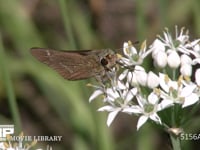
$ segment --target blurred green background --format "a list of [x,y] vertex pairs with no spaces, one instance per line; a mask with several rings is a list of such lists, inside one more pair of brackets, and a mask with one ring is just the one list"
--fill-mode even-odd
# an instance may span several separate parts
[[[47,47],[57,49],[75,50],[86,49],[103,49],[108,48],[117,49],[123,47],[123,42],[129,40],[143,42],[146,38],[149,45],[155,38],[157,34],[161,34],[162,30],[167,27],[173,32],[175,24],[180,27],[184,26],[190,30],[190,34],[192,38],[196,38],[200,36],[200,0],[145,0],[55,0],[0,0],[0,34],[1,38],[0,47],[0,124],[15,124],[16,132],[23,131],[25,135],[59,135],[63,137],[61,142],[39,142],[37,146],[41,146],[45,147],[48,143],[55,150],[64,150],[68,149],[77,150],[149,150],[162,149],[167,150],[171,149],[168,135],[161,130],[153,128],[152,125],[145,125],[140,131],[136,131],[137,117],[120,114],[109,128],[106,125],[106,121],[107,113],[102,113],[95,111],[101,106],[101,101],[96,100],[89,105],[88,99],[94,89],[85,86],[88,82],[93,83],[94,80],[76,81],[66,81],[55,72],[44,65],[38,62],[31,56],[29,51],[31,47]],[[183,141],[184,150],[195,149],[199,146],[198,141]],[[200,130],[200,126],[194,124],[191,128],[197,132]]]

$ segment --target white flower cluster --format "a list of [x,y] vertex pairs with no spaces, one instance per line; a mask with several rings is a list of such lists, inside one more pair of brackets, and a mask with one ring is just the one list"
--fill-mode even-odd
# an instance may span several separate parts
[[[176,27],[175,37],[172,36],[167,29],[163,32],[164,37],[159,36],[155,40],[149,47],[146,45],[146,41],[143,42],[139,51],[129,42],[125,42],[123,50],[124,56],[119,61],[121,65],[122,73],[112,79],[115,80],[111,82],[111,86],[104,88],[100,86],[95,86],[96,89],[90,97],[89,101],[93,100],[99,96],[104,94],[103,101],[105,105],[97,110],[101,111],[105,111],[109,112],[107,123],[108,127],[120,111],[129,114],[133,114],[139,116],[139,119],[137,125],[137,131],[149,119],[157,123],[162,125],[164,121],[161,117],[158,112],[176,105],[180,106],[179,108],[183,109],[196,103],[199,102],[200,92],[200,38],[190,42],[188,32],[184,32],[184,27],[178,34],[178,28]],[[152,61],[154,66],[151,71],[147,71],[143,66],[146,58],[152,56]]]

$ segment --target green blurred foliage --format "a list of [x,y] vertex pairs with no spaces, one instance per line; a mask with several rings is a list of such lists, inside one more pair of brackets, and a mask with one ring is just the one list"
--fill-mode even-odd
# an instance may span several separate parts
[[[22,129],[27,135],[62,135],[64,140],[60,143],[50,143],[54,149],[67,149],[82,150],[97,149],[101,150],[124,149],[157,149],[161,148],[169,150],[170,144],[165,141],[166,135],[161,132],[153,130],[151,125],[147,125],[139,132],[135,132],[135,117],[127,116],[115,121],[113,127],[108,128],[106,125],[106,113],[99,113],[95,110],[101,106],[101,102],[96,101],[91,104],[88,103],[88,99],[93,90],[85,85],[89,82],[93,82],[93,80],[81,81],[67,81],[63,79],[56,73],[49,68],[35,60],[30,54],[29,49],[32,47],[49,47],[59,49],[90,49],[97,48],[102,49],[110,47],[115,48],[122,47],[123,42],[129,40],[137,40],[142,41],[146,39],[150,43],[159,32],[159,35],[165,26],[173,30],[175,25],[184,26],[189,29],[192,37],[198,37],[200,34],[200,0],[178,0],[172,1],[160,0],[152,1],[138,0],[134,1],[128,0],[123,1],[117,0],[104,0],[100,1],[88,0],[45,0],[41,1],[37,0],[0,0],[0,32],[3,43],[1,47],[1,58],[0,87],[0,124],[16,124],[18,129]],[[194,148],[193,143],[185,142],[185,149],[190,149]],[[195,126],[196,130],[200,130],[198,126]],[[167,147],[163,148],[163,142]],[[123,118],[127,119],[124,122]]]

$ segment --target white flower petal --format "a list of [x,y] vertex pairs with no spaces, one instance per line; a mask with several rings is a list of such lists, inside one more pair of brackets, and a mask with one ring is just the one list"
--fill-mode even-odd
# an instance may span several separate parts
[[139,106],[135,105],[134,106],[128,107],[123,109],[122,112],[130,114],[141,114],[143,111]]
[[89,99],[89,103],[90,102],[96,98],[100,95],[104,93],[103,92],[102,90],[95,90],[92,94]]
[[148,117],[143,115],[139,118],[139,119],[137,123],[137,130],[139,130],[142,125],[148,120]]
[[128,82],[133,86],[139,85],[138,84],[138,83],[135,72],[129,72],[127,78]]
[[145,69],[141,66],[137,65],[135,67],[135,72],[140,71],[144,71],[145,73]]
[[197,59],[194,59],[192,63],[193,65],[200,64],[200,58],[195,58]]
[[160,117],[156,114],[158,113],[155,113],[150,116],[151,120],[152,120],[160,124],[162,124],[161,121]]
[[170,43],[172,43],[172,39],[171,35],[166,32],[163,32],[163,34],[167,44]]
[[5,148],[5,146],[3,142],[0,142],[0,149],[4,150]]
[[[200,44],[199,44],[200,39],[198,39],[198,41],[194,41],[194,42],[198,42],[198,43],[194,43],[196,45],[194,46],[194,50],[196,52],[196,55],[195,56],[198,57],[200,55]],[[192,43],[193,43],[193,42]]]
[[129,71],[128,69],[124,70],[119,76],[119,80],[124,80],[122,79],[126,78],[127,75]]
[[148,97],[148,101],[149,103],[154,105],[158,103],[158,99],[159,100],[157,95],[156,94],[152,92]]
[[195,80],[198,86],[200,86],[200,69],[197,69],[195,73]]
[[123,47],[123,51],[124,55],[128,56],[126,55],[128,55],[127,51],[128,47],[129,47],[128,42],[124,42]]
[[106,111],[110,112],[114,110],[115,108],[113,106],[107,105],[105,106],[104,106],[98,109],[98,111]]
[[168,99],[164,99],[164,101],[163,99],[159,105],[158,103],[157,110],[160,111],[171,106],[173,106],[174,101],[173,103],[173,101]]
[[129,88],[120,81],[117,81],[117,87],[122,90],[122,89],[126,89]]
[[135,47],[132,46],[128,49],[130,49],[131,55],[131,56],[137,54],[137,51]]
[[140,95],[138,94],[136,97],[138,103],[141,108],[143,108],[146,103],[147,103],[146,99],[145,99]]
[[161,87],[164,91],[168,93],[169,91],[169,87],[167,82],[166,84],[166,79],[165,81],[166,75],[165,74],[159,73],[159,80],[160,78],[159,82]]
[[120,111],[122,109],[118,108],[120,109],[116,109],[115,111],[109,113],[107,120],[107,126],[110,126],[113,121],[117,115]]
[[188,41],[189,37],[188,35],[182,35],[184,36],[179,36],[177,39],[183,44],[185,44],[186,41]]
[[[4,149],[7,150],[19,150],[11,147]],[[18,148],[17,146],[16,148]]]
[[130,89],[126,95],[125,101],[128,102],[133,99],[133,98],[136,94],[137,92],[137,88],[132,88],[131,91]]
[[120,97],[118,92],[111,88],[110,88],[106,90],[107,95],[107,99],[111,101],[113,101],[119,97]]
[[[199,46],[200,39],[197,39],[193,41],[187,44],[189,44],[189,47],[194,47],[194,51],[200,51],[200,44]],[[186,44],[186,46],[187,46],[187,45]],[[197,47],[198,47],[198,48],[197,49]]]
[[123,52],[125,56],[130,57],[135,54],[137,54],[137,49],[136,51],[135,47],[129,45],[128,42],[125,42],[123,48]]
[[120,63],[127,65],[133,65],[133,63],[134,62],[130,61],[130,59],[123,57],[121,58],[120,59]]
[[177,81],[172,81],[170,80],[168,84],[170,85],[168,85],[170,89],[170,87],[171,87],[176,90],[178,89],[178,85],[179,86]]
[[183,105],[182,106],[183,108],[194,104],[199,101],[199,99],[198,95],[193,93],[194,94],[189,95],[191,96],[185,98],[185,101]]
[[189,85],[191,86],[187,86],[183,88],[180,94],[180,97],[186,97],[190,95],[194,90],[196,87],[196,85]]

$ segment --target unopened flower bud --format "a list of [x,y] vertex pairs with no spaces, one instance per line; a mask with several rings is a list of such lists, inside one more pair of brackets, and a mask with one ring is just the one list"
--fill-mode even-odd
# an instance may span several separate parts
[[146,86],[147,78],[147,73],[144,71],[136,71],[136,77],[139,84],[143,86]]
[[185,64],[181,66],[180,71],[183,76],[191,76],[192,74],[192,66],[188,64]]
[[177,52],[176,51],[172,51],[172,53],[171,51],[167,59],[168,64],[171,68],[175,68],[179,67],[181,61],[179,56]]
[[159,84],[159,78],[156,74],[151,71],[148,73],[147,81],[147,85],[148,87],[153,89],[154,88],[158,86]]
[[181,63],[182,65],[187,64],[192,64],[192,59],[187,55],[183,54],[182,56],[181,54]]
[[164,68],[167,64],[167,56],[165,52],[161,51],[159,52],[158,52],[155,58],[155,65],[161,68]]

